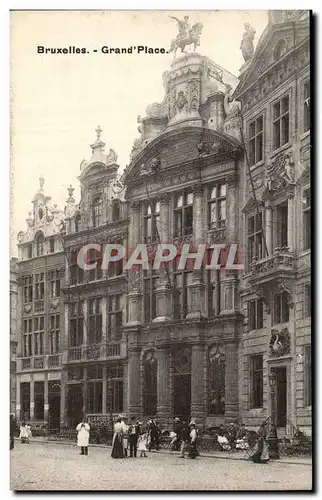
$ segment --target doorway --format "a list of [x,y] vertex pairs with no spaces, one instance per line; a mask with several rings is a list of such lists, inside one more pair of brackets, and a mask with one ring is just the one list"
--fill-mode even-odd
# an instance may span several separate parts
[[286,367],[275,367],[276,381],[276,423],[277,427],[286,428],[287,424],[287,374]]
[[58,430],[59,432],[60,426],[60,405],[61,407],[60,394],[61,388],[59,379],[56,381],[48,382],[48,399],[49,407],[48,420],[49,430]]
[[174,377],[174,415],[180,418],[188,421],[190,415],[191,395],[191,375],[189,374],[180,375],[176,374]]
[[82,421],[83,415],[83,398],[82,387],[80,384],[70,385],[68,392],[68,398],[67,413],[69,425],[71,428],[76,427],[78,423]]

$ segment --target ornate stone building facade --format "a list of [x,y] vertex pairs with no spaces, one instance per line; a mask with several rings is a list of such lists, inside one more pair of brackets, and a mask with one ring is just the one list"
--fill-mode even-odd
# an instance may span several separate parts
[[239,346],[240,376],[239,380],[240,416],[247,425],[256,427],[268,416],[275,422],[279,434],[290,433],[296,424],[309,433],[311,426],[311,347],[310,220],[310,97],[309,42],[309,11],[270,11],[268,25],[259,40],[254,55],[242,66],[238,85],[233,96],[242,103],[243,131],[247,148],[250,177],[246,162],[240,182],[240,213],[239,220],[245,250],[246,272],[240,283],[240,310],[244,317],[243,331]]
[[100,137],[102,131],[98,127],[96,141],[91,145],[92,153],[90,161],[84,160],[80,166],[81,201],[76,204],[73,195],[73,188],[70,189],[65,212],[65,226],[63,238],[65,257],[65,280],[62,290],[65,327],[65,335],[62,339],[61,348],[63,355],[62,392],[61,425],[75,426],[84,414],[118,414],[126,408],[127,369],[126,358],[127,354],[126,341],[122,326],[124,320],[126,282],[121,263],[116,262],[110,265],[106,271],[101,268],[103,255],[102,251],[90,250],[88,264],[94,264],[97,268],[90,270],[82,270],[76,262],[79,249],[91,243],[103,246],[113,243],[127,246],[127,207],[122,198],[122,185],[117,175],[117,154],[111,149],[105,154],[105,144]]
[[60,342],[64,326],[60,288],[65,269],[63,247],[60,231],[64,214],[52,201],[50,196],[45,195],[44,188],[44,178],[39,178],[40,187],[33,199],[33,208],[27,219],[27,231],[18,233],[18,311],[17,318],[18,344],[16,364],[16,416],[18,421],[29,420],[36,426],[48,425],[52,428],[59,428],[60,412],[60,388],[62,361],[60,350]]
[[[175,243],[180,253],[183,245],[189,243],[192,250],[205,243],[209,246],[216,242],[236,243],[238,236],[237,202],[238,198],[238,180],[242,163],[242,150],[240,138],[239,105],[231,102],[230,93],[237,83],[236,78],[204,57],[195,52],[174,59],[169,71],[164,74],[165,96],[163,103],[148,106],[146,117],[139,120],[141,137],[134,142],[130,164],[125,171],[126,197],[129,204],[129,249],[140,243],[147,243],[152,256],[158,243]],[[236,273],[223,270],[194,270],[187,265],[183,271],[179,269],[175,261],[159,271],[151,269],[129,272],[128,305],[128,316],[125,328],[128,338],[128,361],[129,379],[128,398],[130,414],[155,415],[162,424],[169,423],[175,414],[186,418],[192,414],[200,424],[215,425],[238,418],[238,344],[242,326],[242,317],[239,312]]]
[[[163,77],[165,92],[164,102],[149,105],[144,118],[138,117],[140,137],[134,140],[129,164],[119,180],[117,156],[111,148],[106,155],[99,127],[90,160],[80,164],[81,200],[76,204],[71,186],[63,213],[43,193],[43,182],[33,201],[35,210],[29,214],[27,233],[19,233],[19,300],[16,417],[54,426],[73,426],[85,414],[116,414],[122,412],[137,416],[155,416],[162,425],[169,424],[174,415],[196,418],[198,425],[217,426],[222,423],[239,420],[256,429],[264,418],[271,417],[281,432],[290,432],[295,424],[309,432],[311,425],[311,359],[310,216],[310,115],[309,24],[307,11],[275,11],[269,13],[269,21],[254,51],[254,30],[246,24],[241,48],[245,61],[238,79],[206,57],[194,52],[176,57]],[[193,260],[189,258],[184,269],[179,269],[177,259],[158,270],[152,268],[156,245],[174,243],[181,258],[188,243],[192,252],[204,244],[239,245],[239,255],[245,263],[245,270],[225,270],[227,254],[221,251],[221,269],[193,269]],[[97,264],[96,269],[82,270],[77,263],[79,248],[93,244],[121,243],[130,255],[139,243],[147,244],[151,262],[148,269],[138,267],[127,272],[117,261],[106,270],[101,269],[103,254],[92,249],[88,256],[88,264]]]

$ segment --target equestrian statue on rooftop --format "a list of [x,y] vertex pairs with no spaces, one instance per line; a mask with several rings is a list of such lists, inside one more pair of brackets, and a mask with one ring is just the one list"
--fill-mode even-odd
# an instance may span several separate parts
[[175,20],[178,24],[178,28],[179,32],[176,38],[171,41],[171,46],[168,52],[174,52],[174,57],[178,48],[180,48],[182,52],[186,53],[185,48],[187,46],[194,45],[194,52],[196,49],[196,47],[200,45],[200,37],[203,28],[203,24],[199,22],[195,24],[191,27],[189,21],[189,16],[184,16],[184,20],[180,20],[173,16],[169,16],[170,18]]

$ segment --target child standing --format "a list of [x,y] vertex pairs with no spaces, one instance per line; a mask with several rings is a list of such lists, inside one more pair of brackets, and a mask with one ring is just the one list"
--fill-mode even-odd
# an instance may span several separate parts
[[140,451],[140,457],[147,457],[146,450],[147,452],[147,440],[148,436],[146,432],[147,431],[143,431],[138,440],[138,451]]

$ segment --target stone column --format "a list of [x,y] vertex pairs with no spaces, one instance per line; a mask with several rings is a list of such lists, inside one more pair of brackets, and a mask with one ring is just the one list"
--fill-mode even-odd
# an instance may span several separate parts
[[221,287],[221,314],[232,314],[236,312],[237,306],[237,286],[238,280],[236,271],[226,269],[224,276],[225,276],[222,280],[220,285]]
[[127,414],[128,414],[129,410],[128,391],[128,363],[126,362],[124,363],[123,364],[123,412]]
[[[169,263],[161,263],[159,274],[159,287],[155,290],[156,298],[156,317],[153,321],[153,323],[157,323],[171,320],[171,287],[169,281],[170,272],[169,271]],[[167,244],[169,243],[169,197],[166,195],[162,195],[160,199],[160,219],[161,223],[159,229],[160,242]]]
[[85,417],[87,413],[87,398],[88,390],[87,371],[87,366],[84,366],[83,371],[84,380],[82,385],[83,403],[83,417]]
[[225,421],[230,422],[236,420],[238,416],[238,345],[237,341],[231,341],[226,343],[226,352],[225,375]]
[[30,374],[30,421],[34,421],[34,405],[35,407],[34,398],[34,375],[32,374]]
[[[131,269],[128,272],[128,315],[127,326],[140,326],[142,319],[141,320],[142,313],[141,300],[142,296],[141,291],[141,275],[140,271]],[[131,205],[131,211],[129,227],[129,245],[128,250],[130,256],[140,241],[140,204],[134,201]]]
[[103,375],[102,390],[102,413],[105,414],[107,413],[107,368],[108,367],[104,366],[102,368]]
[[[193,281],[188,287],[189,300],[188,301],[188,313],[186,317],[188,319],[198,319],[205,316],[205,286],[203,280],[202,269],[193,269]],[[193,243],[194,251],[198,251],[198,246],[205,243],[205,229],[203,203],[203,195],[204,191],[202,186],[198,185],[194,190],[193,207]]]
[[137,347],[128,351],[129,360],[128,363],[128,377],[129,399],[129,416],[139,416],[141,413],[141,400],[140,359],[140,354],[141,348]]
[[222,94],[217,94],[207,98],[211,101],[210,106],[210,117],[208,120],[208,126],[213,130],[222,130],[224,122],[224,109],[223,100],[224,98]]
[[228,243],[237,243],[237,217],[238,213],[237,204],[237,176],[235,172],[233,172],[226,177],[227,193],[226,199],[227,201],[226,212],[227,228],[226,237]]
[[20,379],[17,375],[16,382],[16,418],[17,422],[20,422],[21,416],[21,388],[20,383],[21,385]]
[[165,347],[161,349],[158,349],[156,353],[157,361],[157,419],[161,426],[165,426],[170,424],[171,419],[171,403],[169,387],[170,371],[170,356],[169,349]]
[[294,234],[295,230],[294,223],[294,193],[289,193],[288,196],[288,231],[287,238],[289,251],[292,252],[294,251]]
[[266,201],[265,206],[265,234],[267,249],[269,255],[272,255],[273,251],[273,243],[272,236],[273,230],[272,213],[272,209],[268,204]]
[[45,372],[44,377],[44,420],[47,424],[48,422],[49,411],[48,394],[48,372]]
[[83,344],[86,348],[88,341],[88,333],[87,329],[88,325],[88,301],[84,299],[82,308],[83,312]]
[[204,345],[199,343],[192,346],[191,378],[191,414],[192,418],[196,419],[197,426],[203,425],[205,418],[205,404],[204,365]]
[[66,382],[67,384],[67,372],[66,370],[62,370],[61,374],[61,378],[60,405],[60,426],[63,427],[66,425],[67,421],[67,400],[68,388]]

